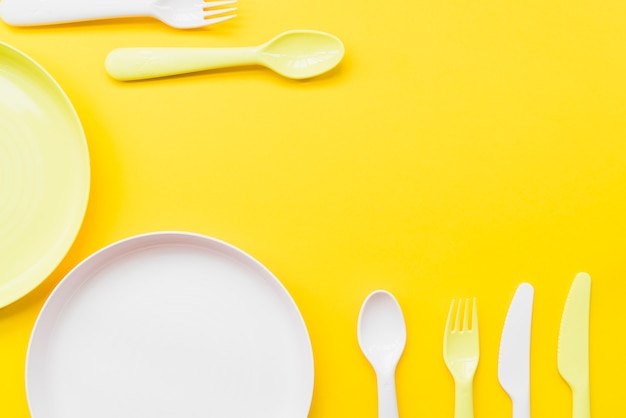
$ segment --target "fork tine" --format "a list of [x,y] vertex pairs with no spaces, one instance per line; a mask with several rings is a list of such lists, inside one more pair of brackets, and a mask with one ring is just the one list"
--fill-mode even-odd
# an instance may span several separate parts
[[465,299],[465,307],[463,311],[463,326],[462,330],[465,331],[469,330],[468,329],[469,320],[468,316],[469,310],[469,299]]
[[456,314],[454,331],[459,332],[457,331],[461,331],[460,325],[461,325],[460,321],[461,321],[461,311],[463,303],[463,299],[459,299],[458,304],[458,306],[456,310]]
[[236,3],[236,0],[226,0],[224,1],[204,1],[203,8],[209,8],[222,6]]
[[236,14],[232,14],[234,15],[223,16],[215,18],[207,19],[204,20],[204,26],[208,26],[209,25],[214,24],[228,20],[233,18],[237,16]]
[[474,331],[478,331],[478,320],[477,311],[476,298],[473,298],[472,305],[473,303],[472,315],[472,319],[471,330]]
[[455,301],[456,300],[452,299],[450,306],[448,315],[446,323],[446,333],[452,330],[452,321],[454,313]]
[[237,9],[233,7],[233,8],[220,9],[208,10],[204,11],[203,17],[207,17],[215,15],[231,12],[236,10]]

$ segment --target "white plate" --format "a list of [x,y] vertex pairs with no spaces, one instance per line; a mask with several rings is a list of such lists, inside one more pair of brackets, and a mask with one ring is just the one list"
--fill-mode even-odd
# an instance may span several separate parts
[[208,418],[306,418],[311,404],[314,377],[312,349],[305,324],[294,302],[282,284],[262,265],[244,252],[220,241],[200,235],[175,232],[163,232],[133,237],[108,246],[86,259],[65,277],[46,302],[35,324],[28,349],[26,375],[28,403],[33,418]]

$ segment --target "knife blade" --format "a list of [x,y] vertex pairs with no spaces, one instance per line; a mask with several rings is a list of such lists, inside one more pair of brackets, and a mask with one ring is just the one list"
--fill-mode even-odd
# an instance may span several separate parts
[[530,418],[530,349],[532,314],[534,295],[534,287],[528,283],[522,283],[518,287],[510,305],[505,321],[501,337],[498,366],[498,378],[502,387],[512,400],[514,418]]
[[575,278],[569,291],[562,316],[558,344],[558,369],[562,377],[569,385],[572,391],[573,418],[590,418],[589,369],[589,319],[591,279],[587,273],[579,273]]

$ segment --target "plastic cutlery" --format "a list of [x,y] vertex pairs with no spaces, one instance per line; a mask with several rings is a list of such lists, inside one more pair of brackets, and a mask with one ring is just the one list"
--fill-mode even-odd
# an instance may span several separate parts
[[472,310],[469,310],[470,300],[458,300],[458,307],[453,299],[451,304],[444,334],[444,360],[455,381],[455,403],[454,414],[455,418],[474,418],[473,395],[473,380],[479,361],[479,338],[477,308],[475,299],[471,300]]
[[522,283],[518,287],[509,308],[504,325],[500,345],[498,368],[498,378],[502,387],[512,400],[513,406],[513,418],[530,418],[530,348],[532,315],[534,295],[534,288],[529,283]]
[[153,17],[175,28],[184,29],[202,27],[210,25],[234,18],[236,14],[227,14],[237,9],[220,7],[234,4],[235,0],[214,1],[196,0],[3,0],[0,4],[0,16],[7,24],[17,26],[46,25],[72,22],[125,17]]
[[153,78],[227,67],[251,65],[260,65],[271,69],[283,76],[295,79],[302,79],[317,76],[334,68],[343,59],[344,49],[342,42],[335,36],[322,32],[310,30],[293,30],[282,33],[258,47],[216,48],[122,48],[114,50],[108,55],[105,65],[110,77],[124,81]]
[[400,307],[393,295],[383,290],[379,290],[370,294],[363,303],[358,320],[358,339],[361,350],[372,366],[377,376],[378,394],[378,418],[398,418],[398,412],[395,383],[395,372],[397,364],[403,352],[406,342],[406,328],[404,318]]
[[575,278],[571,286],[565,305],[562,316],[558,344],[558,369],[562,377],[568,383],[572,390],[573,418],[590,418],[589,360],[589,319],[591,279],[587,273],[579,273]]

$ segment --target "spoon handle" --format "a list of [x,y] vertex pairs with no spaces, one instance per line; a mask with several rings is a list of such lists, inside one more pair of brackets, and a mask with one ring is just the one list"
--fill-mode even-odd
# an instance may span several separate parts
[[207,70],[237,66],[257,64],[256,53],[256,48],[250,47],[238,48],[119,48],[110,52],[105,63],[106,69],[110,76],[118,80],[126,81],[153,78]]
[[399,414],[398,411],[396,391],[395,380],[395,369],[388,373],[381,373],[377,376],[378,394],[378,418],[398,418]]

